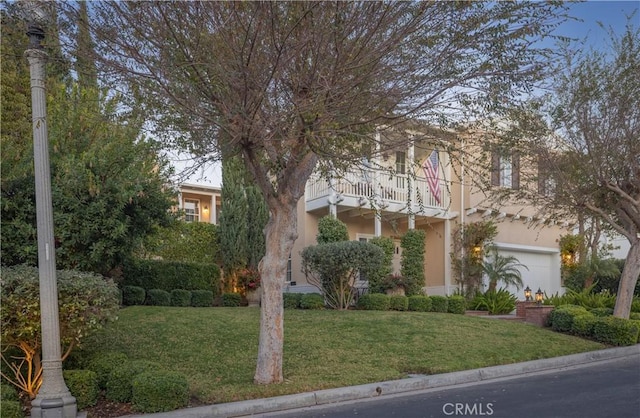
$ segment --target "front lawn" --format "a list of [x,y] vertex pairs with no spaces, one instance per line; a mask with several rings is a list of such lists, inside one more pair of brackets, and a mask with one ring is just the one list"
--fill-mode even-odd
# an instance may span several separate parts
[[87,356],[93,351],[122,351],[131,358],[156,361],[168,370],[180,372],[189,380],[191,393],[202,403],[218,403],[296,393],[300,392],[402,378],[412,373],[433,374],[546,358],[605,348],[602,344],[557,333],[527,324],[450,314],[408,312],[287,310],[285,315],[284,384],[257,386],[252,383],[258,343],[259,308],[184,308],[137,306],[121,309],[119,319],[98,336],[94,337],[78,355]]

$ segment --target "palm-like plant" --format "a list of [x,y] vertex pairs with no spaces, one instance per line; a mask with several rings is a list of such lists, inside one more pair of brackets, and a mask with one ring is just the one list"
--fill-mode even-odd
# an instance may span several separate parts
[[522,267],[528,270],[527,266],[520,263],[516,257],[512,256],[502,256],[495,247],[491,252],[490,259],[483,262],[482,267],[482,271],[488,276],[489,282],[489,290],[491,291],[495,290],[499,281],[503,282],[506,286],[510,285],[514,286],[519,290],[523,285],[521,273],[519,268]]

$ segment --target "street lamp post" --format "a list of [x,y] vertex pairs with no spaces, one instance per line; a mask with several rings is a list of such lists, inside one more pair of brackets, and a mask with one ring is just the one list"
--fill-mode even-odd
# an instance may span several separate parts
[[31,42],[25,54],[30,66],[32,103],[36,205],[39,279],[40,293],[42,353],[42,384],[36,397],[32,402],[31,418],[59,417],[64,418],[74,418],[78,415],[76,402],[65,383],[62,372],[61,347],[53,224],[52,198],[46,115],[45,68],[47,56],[42,47],[41,43],[44,38],[44,31],[41,25],[46,17],[46,12],[40,2],[23,2],[22,6],[31,16],[27,34]]

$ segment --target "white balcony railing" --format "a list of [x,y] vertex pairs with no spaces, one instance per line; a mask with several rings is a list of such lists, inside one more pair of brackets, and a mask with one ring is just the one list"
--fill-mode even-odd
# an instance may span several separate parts
[[[367,171],[350,172],[338,179],[333,179],[333,188],[336,194],[344,198],[350,197],[370,199],[377,198],[389,204],[395,203],[406,206],[412,196],[413,210],[419,211],[420,207],[429,208],[446,209],[449,205],[449,190],[444,179],[440,179],[439,183],[440,191],[440,202],[438,202],[429,187],[425,178],[410,178],[405,174],[391,175],[385,172],[371,170]],[[313,175],[309,180],[306,187],[306,201],[310,202],[319,199],[326,199],[332,194],[328,179]],[[411,197],[410,184],[414,192]]]

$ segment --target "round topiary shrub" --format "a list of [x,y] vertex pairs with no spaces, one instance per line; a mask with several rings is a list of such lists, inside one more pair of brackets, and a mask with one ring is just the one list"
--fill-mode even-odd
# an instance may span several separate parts
[[150,371],[138,375],[133,379],[132,388],[132,405],[134,409],[140,412],[147,413],[170,411],[185,407],[188,403],[189,397],[188,381],[180,374],[174,372],[160,371]]
[[88,363],[87,368],[95,372],[97,377],[97,382],[100,389],[106,389],[107,381],[111,372],[116,368],[128,361],[128,357],[124,353],[118,352],[99,352],[91,358],[91,359]]
[[171,291],[171,306],[182,307],[187,307],[191,305],[191,295],[192,297],[191,291],[182,289],[175,289]]
[[389,310],[390,306],[390,297],[385,294],[375,293],[362,295],[358,300],[357,307],[364,310],[380,310],[382,311]]
[[408,310],[410,311],[425,312],[429,312],[432,307],[432,303],[430,297],[422,295],[413,295],[408,298]]
[[147,293],[147,304],[153,306],[171,306],[171,294],[165,290],[157,289],[150,289]]
[[238,293],[224,293],[222,296],[222,306],[227,307],[238,307],[241,305],[241,301],[242,299],[240,294]]
[[123,294],[123,305],[128,306],[143,305],[145,300],[145,291],[142,287],[136,286],[125,286],[122,288]]
[[447,312],[455,314],[464,314],[465,312],[466,301],[464,297],[460,295],[453,295],[448,297],[447,308]]
[[298,293],[284,293],[283,296],[283,300],[284,308],[287,309],[296,309],[300,308],[300,303],[302,294]]
[[22,407],[21,403],[19,401],[11,400],[3,400],[0,404],[0,417],[5,418],[24,418],[25,416]]
[[431,312],[447,313],[448,311],[448,301],[447,297],[443,296],[433,295],[435,296],[430,296],[432,304]]
[[407,296],[399,295],[393,295],[389,297],[389,308],[390,310],[399,311],[404,311],[408,310],[408,298]]
[[302,294],[300,302],[300,307],[303,309],[324,309],[325,305],[323,296],[319,294],[315,293],[311,293],[307,294]]
[[209,307],[213,306],[213,301],[214,299],[212,291],[202,290],[192,290],[191,305],[194,307]]
[[589,337],[589,338],[593,336],[593,328],[596,321],[598,317],[590,313],[586,313],[575,317],[573,319],[572,327],[571,331],[572,333],[582,337]]
[[108,378],[106,386],[106,391],[105,395],[108,400],[119,402],[127,402],[131,401],[132,393],[132,383],[134,378],[140,374],[149,371],[156,370],[160,367],[155,363],[144,360],[128,361],[113,369]]
[[97,402],[99,393],[98,378],[96,373],[90,370],[63,370],[63,376],[65,381],[71,394],[76,398],[78,411],[84,409],[90,406],[94,406]]
[[559,332],[570,332],[572,329],[574,317],[584,315],[589,313],[585,307],[574,305],[560,305],[553,310],[549,315],[549,322],[553,330]]

